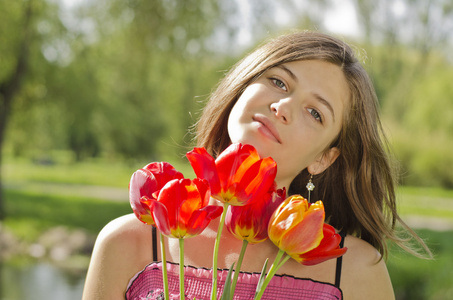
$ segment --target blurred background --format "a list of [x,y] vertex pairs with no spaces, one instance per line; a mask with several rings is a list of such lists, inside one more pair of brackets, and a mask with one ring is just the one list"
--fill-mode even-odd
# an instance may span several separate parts
[[435,254],[435,261],[420,260],[393,248],[388,263],[397,299],[453,299],[453,2],[449,0],[198,0],[22,0],[0,1],[0,299],[80,299],[90,255],[97,233],[109,221],[121,215],[132,212],[128,202],[127,187],[131,173],[152,161],[169,161],[181,171],[189,172],[183,155],[193,144],[190,129],[199,116],[206,98],[217,82],[236,61],[264,40],[281,33],[307,29],[330,33],[354,45],[360,58],[374,81],[380,101],[383,121],[401,170],[401,186],[398,190],[399,206],[404,219],[425,239]]

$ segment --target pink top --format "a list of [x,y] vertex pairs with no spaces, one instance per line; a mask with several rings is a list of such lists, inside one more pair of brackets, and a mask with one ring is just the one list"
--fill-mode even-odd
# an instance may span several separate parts
[[[342,291],[332,284],[284,275],[275,275],[270,282],[261,299],[275,300],[276,299],[307,299],[318,300],[342,299]],[[164,299],[162,275],[162,262],[149,264],[140,272],[135,275],[129,282],[125,298],[129,300]],[[186,299],[195,299],[199,300],[210,299],[212,276],[212,271],[208,269],[189,266],[185,268],[185,287]],[[253,299],[260,273],[247,273],[241,272],[238,279],[234,299],[239,300]],[[167,267],[170,299],[180,299],[179,294],[179,264],[167,263]],[[224,283],[227,276],[228,270],[219,270],[218,275],[218,286],[217,297],[220,298]]]

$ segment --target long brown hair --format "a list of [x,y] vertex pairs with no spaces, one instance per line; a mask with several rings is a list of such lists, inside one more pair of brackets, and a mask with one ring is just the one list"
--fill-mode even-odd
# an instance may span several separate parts
[[[322,199],[325,205],[327,221],[333,226],[355,235],[370,243],[386,257],[387,251],[386,239],[390,239],[406,250],[416,254],[406,243],[408,239],[400,237],[396,232],[395,227],[397,221],[429,252],[423,242],[411,229],[407,227],[397,214],[395,198],[395,174],[378,113],[378,102],[373,85],[368,75],[356,57],[353,50],[344,42],[331,36],[316,32],[305,31],[278,37],[264,44],[235,65],[220,82],[217,88],[211,95],[197,126],[197,145],[205,148],[215,157],[231,143],[227,129],[228,118],[232,108],[246,87],[268,69],[288,62],[302,60],[321,60],[337,65],[342,69],[349,86],[351,96],[350,105],[343,117],[343,125],[339,135],[330,146],[340,149],[340,155],[332,165],[314,178],[316,188],[311,197],[315,199]],[[292,182],[289,189],[289,194],[306,194],[305,186],[310,175],[305,168]]]

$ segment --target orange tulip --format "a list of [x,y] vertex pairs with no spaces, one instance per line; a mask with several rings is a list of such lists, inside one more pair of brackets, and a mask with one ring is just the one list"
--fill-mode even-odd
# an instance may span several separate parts
[[157,199],[159,192],[166,183],[174,179],[183,179],[183,174],[177,171],[171,164],[164,162],[153,162],[138,170],[132,175],[129,186],[129,198],[132,209],[137,218],[142,222],[149,225],[155,225],[150,212],[149,206],[151,201]]
[[340,249],[339,245],[341,238],[330,225],[324,224],[325,213],[322,201],[318,201],[313,204],[309,204],[307,200],[297,194],[288,198],[281,204],[274,213],[269,223],[268,233],[271,241],[295,260],[305,265],[313,265],[342,255],[346,252],[346,248]]
[[203,148],[196,148],[186,154],[197,176],[208,180],[211,190],[212,197],[231,205],[245,205],[255,198],[259,199],[263,198],[265,194],[274,184],[277,168],[275,161],[271,157],[261,159],[255,148],[250,145],[243,145],[239,143],[231,145],[226,149],[215,159]]

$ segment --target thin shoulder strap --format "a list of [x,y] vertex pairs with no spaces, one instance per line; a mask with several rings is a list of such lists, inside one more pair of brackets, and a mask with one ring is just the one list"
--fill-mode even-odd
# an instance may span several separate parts
[[[340,283],[342,267],[342,262],[343,256],[341,256],[337,258],[336,266],[335,281],[335,286],[338,288],[340,288]],[[341,237],[340,248],[343,248],[344,246],[344,242],[346,234],[347,233],[343,230],[339,233]]]
[[155,263],[158,259],[157,246],[157,231],[155,227],[153,226],[151,226],[152,230],[152,252],[153,260]]

